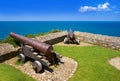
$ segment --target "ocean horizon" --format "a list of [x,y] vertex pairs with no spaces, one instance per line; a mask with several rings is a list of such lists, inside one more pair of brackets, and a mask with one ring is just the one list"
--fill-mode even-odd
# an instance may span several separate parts
[[120,21],[0,21],[0,28],[1,26],[0,33],[0,39],[4,39],[5,37],[6,39],[7,35],[8,37],[10,32],[14,32],[22,35],[31,34],[35,34],[48,32],[55,29],[60,30],[65,30],[69,31],[69,30],[71,27],[73,31],[87,32],[96,34],[100,34],[104,35],[113,36],[120,37]]

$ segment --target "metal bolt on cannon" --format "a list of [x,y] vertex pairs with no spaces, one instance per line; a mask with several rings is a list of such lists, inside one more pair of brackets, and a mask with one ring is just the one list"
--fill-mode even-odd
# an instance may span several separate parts
[[63,63],[60,61],[61,60],[59,59],[63,57],[57,53],[53,50],[53,46],[45,43],[44,42],[40,42],[40,41],[29,38],[16,34],[12,32],[11,31],[10,36],[16,39],[21,43],[21,48],[22,52],[23,53],[19,54],[19,60],[24,62],[28,59],[25,58],[29,58],[35,61],[34,62],[32,65],[33,65],[33,68],[36,72],[37,73],[44,70],[45,69],[49,70],[50,71],[51,71],[51,67],[50,69],[49,66],[58,64],[59,63]]
[[64,43],[65,44],[71,44],[69,43],[74,44],[78,44],[79,45],[80,44],[80,40],[78,39],[76,39],[75,35],[72,30],[71,27],[68,33],[66,38],[65,36]]

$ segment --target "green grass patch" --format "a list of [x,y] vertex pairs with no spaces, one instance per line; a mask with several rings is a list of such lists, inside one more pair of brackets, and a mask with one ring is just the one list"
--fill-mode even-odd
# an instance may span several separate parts
[[0,64],[0,81],[36,81],[34,79],[28,76],[15,68],[9,65],[4,64]]
[[72,58],[78,62],[78,67],[74,75],[69,81],[120,81],[120,71],[115,68],[108,63],[108,60],[111,58],[118,56],[120,56],[120,52],[115,50],[108,49],[103,47],[97,46],[91,46],[79,47],[71,46],[73,47],[63,46],[56,46],[54,47],[57,52],[65,56]]
[[17,65],[21,65],[21,67],[24,63],[25,62],[21,61],[18,60],[14,63]]

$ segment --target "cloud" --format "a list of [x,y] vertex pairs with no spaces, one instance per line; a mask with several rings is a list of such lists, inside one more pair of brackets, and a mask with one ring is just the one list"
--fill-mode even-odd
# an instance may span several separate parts
[[77,11],[82,12],[97,11],[110,11],[109,4],[110,6],[109,2],[107,2],[103,4],[98,4],[98,6],[97,7],[89,6],[81,6],[79,10]]
[[79,11],[82,12],[92,11],[96,11],[98,9],[96,7],[88,6],[82,6],[84,7],[80,7]]
[[99,4],[98,6],[98,10],[109,10],[108,5],[109,7],[109,3],[107,2],[103,4]]

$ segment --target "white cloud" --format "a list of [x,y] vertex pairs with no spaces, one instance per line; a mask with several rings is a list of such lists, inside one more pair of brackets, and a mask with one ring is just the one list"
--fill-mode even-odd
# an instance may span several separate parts
[[109,10],[108,5],[109,7],[109,3],[107,2],[103,4],[99,4],[98,6],[98,10]]
[[98,9],[96,7],[88,6],[82,6],[84,7],[80,7],[79,11],[81,12],[92,11],[96,11]]
[[81,6],[79,10],[77,11],[82,12],[95,11],[109,11],[110,10],[109,5],[110,5],[109,2],[107,2],[103,4],[98,4],[98,6],[97,7],[89,6]]

